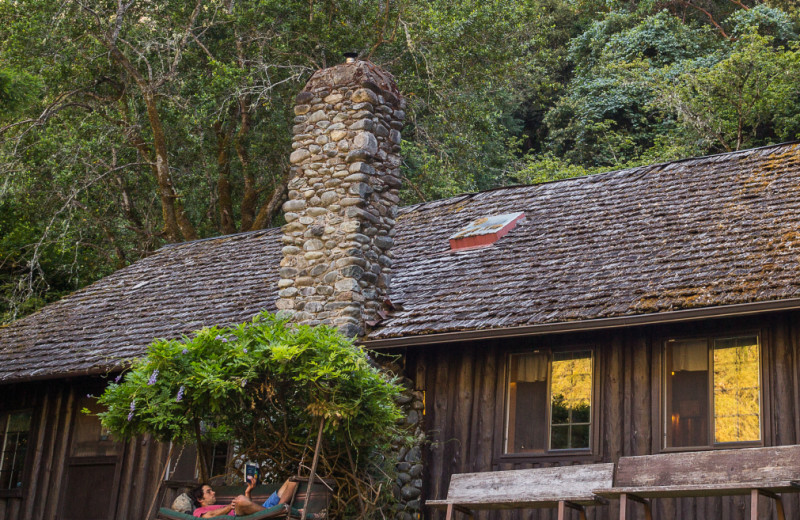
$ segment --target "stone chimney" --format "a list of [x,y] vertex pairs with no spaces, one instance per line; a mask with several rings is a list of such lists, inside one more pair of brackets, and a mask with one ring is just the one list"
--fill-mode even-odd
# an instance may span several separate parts
[[278,310],[293,313],[294,322],[314,325],[324,323],[337,327],[345,335],[352,337],[363,334],[369,323],[380,319],[387,301],[392,259],[394,229],[400,184],[400,146],[405,104],[390,74],[369,62],[355,60],[316,72],[296,99],[293,151],[290,157],[292,173],[289,185],[289,199],[283,206],[287,223],[282,227],[284,244],[280,272]]

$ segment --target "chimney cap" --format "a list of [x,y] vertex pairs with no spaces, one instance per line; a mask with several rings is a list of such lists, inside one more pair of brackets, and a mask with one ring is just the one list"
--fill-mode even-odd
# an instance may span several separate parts
[[358,56],[358,52],[346,52],[342,55],[345,57],[345,63],[351,63],[355,62]]

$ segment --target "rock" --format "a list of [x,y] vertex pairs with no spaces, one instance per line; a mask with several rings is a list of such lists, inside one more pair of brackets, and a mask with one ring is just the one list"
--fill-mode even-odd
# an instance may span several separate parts
[[401,497],[405,500],[411,500],[416,498],[421,495],[421,490],[418,488],[410,484],[405,484],[401,489]]
[[371,156],[376,154],[378,150],[378,144],[375,135],[370,132],[364,131],[358,133],[353,140],[353,146],[364,150]]
[[307,104],[303,104],[299,105],[294,106],[294,113],[297,115],[303,115],[309,112],[311,108],[311,106]]
[[308,150],[304,148],[300,148],[291,153],[290,158],[290,163],[295,164],[301,162],[306,159],[310,157],[311,155]]
[[317,251],[323,249],[324,245],[322,241],[318,239],[311,239],[306,241],[302,248],[306,251]]
[[403,460],[407,462],[417,463],[421,461],[421,452],[419,446],[413,446],[408,452],[405,456]]
[[351,99],[352,103],[357,103],[368,102],[374,105],[378,103],[378,96],[372,91],[364,88],[360,88],[353,92]]
[[366,150],[361,149],[357,149],[349,152],[345,160],[349,163],[360,161],[364,161],[370,159],[371,157]]
[[308,115],[307,122],[310,123],[316,123],[320,121],[328,119],[326,113],[322,110],[318,110],[309,116]]
[[297,104],[306,104],[310,102],[314,97],[314,95],[309,92],[302,92],[297,95],[295,100]]
[[374,122],[370,119],[361,119],[350,125],[350,130],[362,130],[371,131],[374,127]]
[[347,137],[347,131],[345,130],[335,130],[330,132],[330,139],[335,142],[336,142],[340,141],[346,137]]
[[283,210],[286,212],[294,212],[302,210],[306,208],[306,204],[305,200],[299,199],[294,200],[290,200],[286,201],[283,205]]
[[363,162],[355,162],[349,165],[348,171],[351,173],[362,173],[368,175],[375,175],[376,173],[375,169],[367,163]]

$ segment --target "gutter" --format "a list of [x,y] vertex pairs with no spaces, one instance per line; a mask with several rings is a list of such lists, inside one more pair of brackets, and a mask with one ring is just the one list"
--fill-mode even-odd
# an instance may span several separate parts
[[374,350],[415,346],[529,336],[615,329],[638,326],[676,323],[697,320],[761,314],[769,312],[795,310],[800,309],[800,297],[783,300],[738,304],[628,316],[521,326],[428,334],[381,339],[359,341],[360,346]]

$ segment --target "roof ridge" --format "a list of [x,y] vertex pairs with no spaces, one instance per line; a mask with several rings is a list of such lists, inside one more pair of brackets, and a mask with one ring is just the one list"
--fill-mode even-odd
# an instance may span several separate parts
[[591,182],[598,182],[602,176],[628,175],[639,175],[663,169],[669,166],[683,163],[709,160],[725,156],[750,155],[771,148],[787,147],[800,144],[800,139],[758,147],[685,158],[674,160],[594,173],[561,179],[557,179],[533,184],[517,184],[505,186],[500,186],[484,190],[459,194],[448,198],[422,202],[402,207],[400,211],[404,214],[423,209],[423,206],[437,207],[442,205],[458,203],[466,199],[470,199],[482,194],[505,190],[517,190],[561,183],[574,182],[591,178]]

